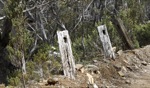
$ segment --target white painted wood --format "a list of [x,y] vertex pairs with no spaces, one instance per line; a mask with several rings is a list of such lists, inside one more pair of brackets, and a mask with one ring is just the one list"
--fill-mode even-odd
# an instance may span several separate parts
[[112,47],[109,36],[108,34],[106,25],[102,25],[97,27],[99,33],[100,39],[102,43],[104,51],[105,56],[108,58],[113,58],[114,60],[115,56],[114,52],[112,48]]
[[75,63],[74,58],[72,53],[71,42],[69,35],[67,30],[63,30],[65,31],[57,31],[58,40],[60,53],[61,55],[62,62],[64,75],[72,79],[75,79]]

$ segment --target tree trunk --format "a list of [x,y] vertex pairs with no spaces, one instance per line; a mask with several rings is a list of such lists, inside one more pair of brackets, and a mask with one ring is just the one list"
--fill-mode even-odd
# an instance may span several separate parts
[[112,19],[111,20],[113,24],[116,28],[125,45],[125,49],[133,49],[134,47],[134,45],[132,41],[129,37],[127,33],[127,30],[124,25],[123,22],[120,17],[112,16]]
[[68,77],[68,78],[75,79],[75,63],[72,52],[71,45],[70,36],[69,38],[68,31],[66,30],[62,31],[57,31],[58,40],[59,46],[59,48],[61,56],[63,67],[63,69],[64,75]]
[[115,0],[114,7],[115,5],[114,12],[114,13],[111,18],[112,23],[115,27],[117,30],[119,34],[122,39],[123,43],[124,41],[125,49],[133,49],[134,47],[134,45],[132,41],[129,37],[127,33],[127,29],[125,27],[123,22],[119,16],[118,15],[119,10],[120,12],[120,8],[118,8],[122,5],[122,1],[120,0]]

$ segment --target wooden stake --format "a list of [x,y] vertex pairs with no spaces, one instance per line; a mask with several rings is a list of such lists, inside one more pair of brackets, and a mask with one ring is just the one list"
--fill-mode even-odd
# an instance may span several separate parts
[[101,41],[103,46],[105,57],[109,58],[113,58],[114,59],[115,58],[115,54],[114,54],[110,40],[107,30],[107,29],[106,25],[102,25],[97,27],[98,29],[99,34],[100,38]]
[[64,75],[68,77],[68,78],[75,79],[75,63],[72,52],[71,43],[69,35],[67,30],[63,30],[65,31],[57,31],[58,40],[59,46],[59,48],[61,56],[63,67],[63,69]]

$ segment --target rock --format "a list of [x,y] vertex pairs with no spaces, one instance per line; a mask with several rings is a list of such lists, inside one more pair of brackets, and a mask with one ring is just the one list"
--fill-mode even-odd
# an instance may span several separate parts
[[122,80],[126,80],[127,78],[126,77],[122,77]]
[[93,60],[94,64],[95,63],[99,62],[97,60]]
[[42,82],[38,82],[40,83],[36,83],[41,86],[47,85],[46,84]]
[[93,88],[93,85],[90,84],[89,83],[87,88]]
[[131,84],[131,81],[130,80],[126,80],[125,83],[127,84]]
[[95,83],[91,85],[90,83],[88,86],[88,88],[99,88]]
[[98,87],[94,82],[93,87],[94,88],[98,88]]
[[88,84],[94,84],[94,80],[93,76],[88,73],[86,73],[86,75],[88,78]]
[[125,66],[122,66],[120,71],[117,73],[122,77],[124,77],[126,72],[127,72],[127,70]]
[[123,54],[123,51],[121,50],[120,49],[117,53],[119,56]]
[[46,83],[48,81],[44,79],[43,78],[43,83]]
[[141,64],[145,66],[149,65],[148,64],[146,61],[142,61]]
[[118,74],[122,77],[126,76],[125,75],[122,71],[119,71]]
[[59,83],[59,82],[58,78],[50,78],[47,80],[47,84],[50,85],[54,85],[58,83]]
[[139,68],[139,66],[135,64],[134,63],[132,67],[134,70],[138,70]]
[[83,66],[82,64],[76,64],[75,67],[76,70],[78,70],[84,67]]
[[124,66],[122,66],[121,70],[126,73],[127,71],[126,67]]
[[88,70],[94,70],[92,71],[97,70],[100,69],[95,65],[87,65],[84,67]]
[[123,60],[123,63],[124,61],[127,65],[128,64],[130,63],[126,60]]
[[85,71],[85,69],[83,65],[81,64],[76,64],[75,68],[76,70],[81,72],[82,73],[86,72]]
[[86,72],[85,71],[85,68],[82,67],[82,68],[78,70],[82,73]]
[[100,73],[99,70],[99,68],[95,65],[86,65],[85,67],[86,71],[87,71],[94,74],[95,73],[96,74]]
[[98,70],[93,71],[94,74],[100,74],[100,71]]
[[103,59],[104,63],[109,63],[111,61],[107,59]]
[[132,66],[127,66],[127,68],[131,71],[138,70],[139,68],[136,64],[132,64]]
[[121,63],[118,63],[114,64],[114,66],[117,70],[121,70]]

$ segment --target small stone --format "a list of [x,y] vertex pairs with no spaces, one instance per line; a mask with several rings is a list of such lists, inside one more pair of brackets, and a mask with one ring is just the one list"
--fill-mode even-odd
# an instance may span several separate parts
[[98,87],[94,82],[93,87],[94,88],[98,88]]
[[122,77],[124,77],[126,72],[127,72],[127,69],[123,66],[122,66],[120,71],[117,73]]
[[82,72],[80,73],[84,73],[85,72],[85,68],[82,68],[78,70]]
[[111,62],[107,59],[103,59],[104,63],[108,63]]
[[82,68],[84,66],[81,64],[76,64],[75,67],[76,70],[78,70]]
[[93,88],[93,85],[92,84],[88,84],[88,87],[86,88]]
[[118,70],[122,69],[121,68],[121,63],[118,63],[113,66]]
[[122,71],[119,71],[118,74],[122,77],[126,76],[125,75]]
[[127,72],[127,70],[125,66],[122,66],[121,70],[124,72]]
[[135,63],[134,65],[134,69],[139,69],[139,68]]
[[122,60],[127,64],[128,64],[130,63],[126,60]]
[[88,84],[94,84],[94,79],[92,75],[88,73],[86,73],[86,75],[88,78]]
[[58,78],[53,78],[54,81],[59,81]]
[[100,74],[100,71],[96,70],[92,72],[96,73],[94,74]]
[[97,60],[93,60],[94,64],[95,63],[99,62]]
[[127,84],[131,84],[131,81],[130,80],[126,80],[125,83]]
[[147,66],[147,62],[143,61],[141,63],[142,65]]
[[122,77],[123,80],[126,80],[126,77]]
[[122,55],[123,51],[121,50],[120,49],[117,53],[119,56]]

